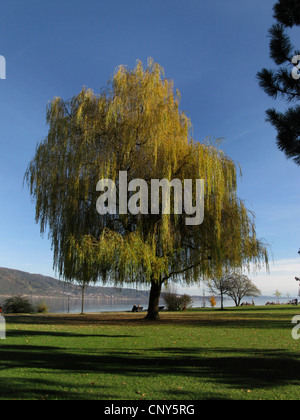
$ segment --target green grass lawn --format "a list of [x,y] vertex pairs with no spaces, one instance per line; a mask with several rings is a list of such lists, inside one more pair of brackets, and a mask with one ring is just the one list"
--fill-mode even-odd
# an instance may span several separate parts
[[143,320],[143,314],[120,313],[80,315],[59,315],[7,316],[7,340],[0,341],[0,399],[141,399],[180,400],[219,399],[300,399],[300,342],[293,339],[291,335],[293,326],[291,322],[293,316],[300,314],[300,307],[229,308],[223,312],[211,309],[190,311],[183,313],[163,313],[161,322],[151,323]]

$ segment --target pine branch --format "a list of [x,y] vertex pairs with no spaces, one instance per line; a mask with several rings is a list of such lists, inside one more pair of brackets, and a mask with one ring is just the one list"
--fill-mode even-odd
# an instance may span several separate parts
[[290,63],[294,54],[293,53],[294,48],[287,33],[286,32],[284,26],[281,24],[274,24],[269,31],[271,37],[270,46],[270,56],[278,66],[286,62]]
[[[300,101],[300,81],[291,75],[296,64],[291,60],[300,53],[293,52],[294,48],[286,31],[286,27],[292,27],[296,25],[300,25],[300,4],[299,0],[278,0],[274,7],[274,16],[278,23],[274,24],[268,32],[271,38],[270,45],[270,56],[278,66],[285,65],[277,70],[270,70],[264,69],[257,74],[260,87],[264,90],[266,94],[274,99],[281,97],[287,102]],[[280,113],[273,109],[267,110],[267,121],[271,123],[277,130],[277,145],[279,150],[283,151],[288,158],[292,158],[296,164],[300,165],[300,105],[290,108],[284,113]]]
[[300,25],[300,4],[299,0],[279,0],[275,5],[273,9],[274,9],[274,18],[279,22],[285,26],[288,27],[292,27],[296,25]]
[[283,151],[288,158],[292,158],[296,164],[300,166],[300,106],[298,106],[293,108],[289,108],[284,114],[278,112],[274,109],[269,109],[267,112],[267,121],[271,123],[276,129],[278,134],[277,137],[277,143],[279,150]]
[[256,75],[259,81],[260,87],[264,90],[266,94],[274,99],[277,99],[279,95],[284,98],[288,102],[295,100],[300,100],[300,87],[299,83],[292,78],[291,74],[286,69],[282,68],[276,72],[273,70],[264,69]]

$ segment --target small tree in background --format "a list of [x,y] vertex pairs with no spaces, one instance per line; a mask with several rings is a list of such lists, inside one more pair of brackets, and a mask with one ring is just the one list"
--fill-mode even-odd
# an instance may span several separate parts
[[232,273],[227,276],[227,295],[232,298],[236,305],[236,306],[240,306],[241,302],[244,297],[256,297],[261,296],[261,292],[249,278],[245,275],[238,273]]
[[213,309],[216,305],[216,301],[214,297],[212,297],[214,296],[210,297],[209,302],[210,300],[211,307],[213,307]]
[[277,289],[274,294],[274,295],[277,299],[277,302],[275,303],[279,304],[281,302],[279,300],[282,295],[282,293]]
[[213,294],[217,294],[220,295],[221,299],[221,310],[225,309],[224,308],[224,294],[225,296],[228,292],[228,278],[225,276],[224,276],[220,278],[214,278],[208,282],[208,283],[210,290]]

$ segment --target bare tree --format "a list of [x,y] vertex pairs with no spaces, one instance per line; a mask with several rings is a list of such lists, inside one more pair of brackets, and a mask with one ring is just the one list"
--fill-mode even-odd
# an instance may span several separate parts
[[240,306],[241,302],[244,297],[256,297],[261,296],[261,292],[249,278],[245,275],[238,273],[230,273],[227,278],[227,290],[226,294],[232,298],[237,306]]
[[221,299],[221,310],[225,309],[224,308],[224,295],[228,295],[229,289],[228,278],[227,274],[221,278],[215,278],[210,280],[208,284],[211,293],[212,293],[216,295],[220,295]]

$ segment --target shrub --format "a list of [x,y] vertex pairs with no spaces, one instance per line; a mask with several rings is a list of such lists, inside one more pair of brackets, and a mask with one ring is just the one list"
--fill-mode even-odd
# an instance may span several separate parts
[[38,304],[36,308],[36,312],[39,313],[43,314],[48,313],[49,309],[47,305],[45,304],[47,303],[42,302]]
[[22,313],[31,313],[35,312],[33,306],[27,298],[19,296],[15,296],[5,300],[3,308],[4,313],[11,313],[15,314]]
[[165,302],[167,306],[167,310],[172,311],[178,311],[185,310],[188,308],[192,307],[193,301],[193,300],[190,296],[185,294],[181,296],[174,292],[170,292],[166,291],[163,295]]
[[180,301],[180,296],[177,295],[177,294],[170,292],[165,292],[163,296],[166,304],[167,306],[167,310],[172,311],[179,311],[180,309],[181,302]]
[[192,307],[194,302],[191,296],[190,296],[186,294],[185,293],[182,297],[181,295],[182,310],[184,310],[188,309]]

